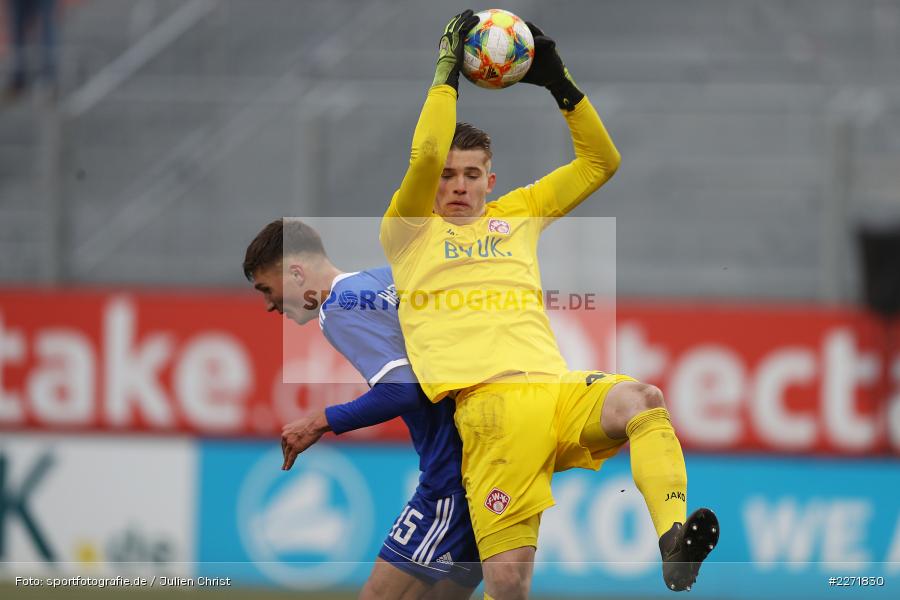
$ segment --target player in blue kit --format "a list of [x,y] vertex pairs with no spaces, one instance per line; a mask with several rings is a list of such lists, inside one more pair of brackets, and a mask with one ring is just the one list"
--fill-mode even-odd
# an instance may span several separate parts
[[296,219],[279,219],[266,226],[248,246],[243,266],[245,275],[265,297],[267,311],[276,311],[302,325],[316,318],[327,340],[352,363],[368,382],[371,390],[356,399],[295,421],[283,427],[284,469],[290,469],[299,454],[314,444],[328,430],[337,434],[371,426],[401,415],[408,428],[420,460],[419,486],[389,532],[359,598],[367,599],[384,598],[396,599],[435,598],[451,600],[468,598],[481,580],[481,568],[461,478],[461,442],[453,421],[455,405],[450,397],[434,405],[426,398],[410,367],[397,314],[398,299],[389,266],[350,274],[342,272],[329,261],[317,231]]

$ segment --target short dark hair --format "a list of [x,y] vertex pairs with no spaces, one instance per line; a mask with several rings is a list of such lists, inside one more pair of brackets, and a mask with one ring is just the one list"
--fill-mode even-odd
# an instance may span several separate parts
[[273,266],[283,259],[285,255],[305,253],[327,256],[320,236],[313,228],[298,219],[291,218],[287,219],[282,218],[271,222],[262,229],[247,247],[243,264],[243,271],[246,278],[251,281],[254,273],[259,270]]
[[491,138],[487,133],[468,123],[464,122],[457,123],[451,146],[451,149],[464,150],[482,149],[486,154],[488,159],[492,159],[491,142]]

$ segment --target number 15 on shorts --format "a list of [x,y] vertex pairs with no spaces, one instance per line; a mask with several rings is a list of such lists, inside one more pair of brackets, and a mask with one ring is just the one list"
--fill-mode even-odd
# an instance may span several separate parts
[[410,540],[416,529],[417,525],[413,520],[420,521],[424,518],[423,514],[409,506],[407,506],[398,518],[391,530],[389,536],[402,545],[406,545]]

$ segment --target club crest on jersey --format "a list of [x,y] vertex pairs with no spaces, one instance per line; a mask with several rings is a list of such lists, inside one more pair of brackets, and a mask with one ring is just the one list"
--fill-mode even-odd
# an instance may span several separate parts
[[490,233],[506,234],[510,234],[510,226],[508,222],[504,220],[499,219],[491,218],[488,223],[488,229]]
[[510,496],[497,488],[493,488],[487,497],[485,503],[485,507],[489,510],[499,515],[503,513],[507,507],[510,501]]

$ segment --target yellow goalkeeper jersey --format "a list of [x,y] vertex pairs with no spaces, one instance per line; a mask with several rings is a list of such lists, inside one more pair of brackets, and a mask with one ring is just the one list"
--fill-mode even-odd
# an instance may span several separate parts
[[472,224],[455,225],[431,213],[443,166],[449,151],[456,122],[456,93],[450,86],[437,86],[430,91],[414,134],[410,166],[381,223],[381,242],[390,263],[401,300],[399,316],[411,365],[429,399],[436,402],[452,390],[461,389],[510,373],[527,372],[559,374],[567,370],[544,309],[537,246],[540,233],[552,220],[565,215],[613,175],[620,158],[592,104],[585,97],[572,112],[563,112],[572,134],[576,159],[530,185],[514,190],[486,205],[484,215]]

